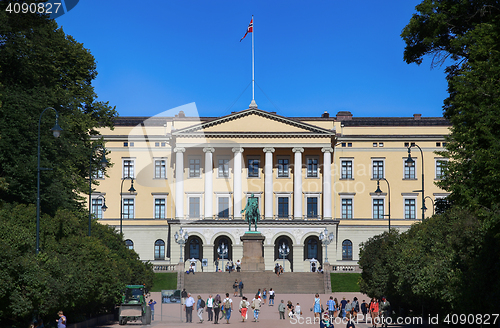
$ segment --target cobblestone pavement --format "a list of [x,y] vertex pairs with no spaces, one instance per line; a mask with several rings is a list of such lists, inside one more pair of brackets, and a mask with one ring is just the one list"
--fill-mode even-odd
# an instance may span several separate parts
[[[258,323],[253,321],[253,311],[248,311],[248,319],[243,322],[238,309],[241,298],[232,296],[233,292],[230,292],[230,297],[233,301],[233,310],[228,326],[225,320],[219,320],[220,326],[243,327],[273,328],[284,327],[319,327],[318,321],[314,322],[314,316],[311,308],[313,307],[314,295],[296,294],[288,294],[276,295],[274,306],[264,305],[260,311]],[[179,304],[160,304],[160,293],[151,293],[151,298],[157,301],[155,308],[155,319],[151,325],[143,325],[139,323],[129,323],[125,326],[120,326],[117,322],[109,325],[99,326],[99,328],[122,327],[151,327],[155,328],[172,327],[201,327],[206,326],[215,327],[212,322],[206,322],[208,317],[206,313],[203,314],[204,322],[200,323],[196,311],[193,311],[193,323],[185,323],[185,313]],[[299,303],[303,314],[301,319],[296,320],[292,320],[287,317],[284,321],[279,319],[278,306],[282,299],[286,303],[290,300],[295,305]],[[330,296],[336,297],[340,301],[343,297],[352,301],[353,297],[357,297],[359,301],[366,300],[370,300],[367,296],[360,293],[333,293],[328,295],[322,294],[320,296],[321,302],[324,306]],[[355,321],[355,326],[361,328],[371,328],[372,324],[360,318]],[[401,324],[392,323],[389,327],[403,327],[422,326],[410,324],[413,322],[401,322]],[[345,327],[347,323],[338,320],[334,324],[335,327]],[[245,293],[250,302],[253,297],[251,294]],[[195,299],[199,295],[194,292],[190,291]],[[206,300],[208,294],[199,294]],[[219,292],[222,296],[226,293]]]

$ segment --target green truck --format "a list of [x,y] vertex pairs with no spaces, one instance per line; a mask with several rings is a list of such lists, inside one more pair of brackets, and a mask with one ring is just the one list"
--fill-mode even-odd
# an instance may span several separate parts
[[144,285],[127,285],[122,296],[121,304],[119,310],[119,324],[124,325],[128,322],[141,321],[142,324],[151,324],[151,311],[150,307],[146,304],[146,300],[145,296],[147,292]]

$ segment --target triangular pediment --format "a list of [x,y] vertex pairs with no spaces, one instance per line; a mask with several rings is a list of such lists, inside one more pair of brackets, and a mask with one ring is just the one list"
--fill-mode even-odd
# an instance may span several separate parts
[[334,135],[334,132],[282,116],[257,109],[250,109],[238,112],[232,114],[178,130],[172,133],[176,136],[193,136],[201,134],[213,136],[220,135],[260,135],[304,135],[325,136]]

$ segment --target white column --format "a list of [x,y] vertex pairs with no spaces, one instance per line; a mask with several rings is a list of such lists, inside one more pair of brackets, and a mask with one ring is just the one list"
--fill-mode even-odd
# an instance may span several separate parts
[[202,149],[205,153],[205,175],[204,173],[205,185],[204,192],[205,196],[204,201],[205,199],[204,208],[205,208],[204,213],[206,219],[213,219],[213,153],[215,149],[211,147],[206,147]]
[[186,149],[182,147],[177,147],[173,149],[176,154],[176,169],[175,174],[176,172],[175,195],[175,213],[176,219],[184,219],[184,187],[183,183],[184,179],[184,159],[183,155]]
[[233,201],[234,219],[242,219],[241,209],[242,211],[242,156],[243,148],[238,147],[236,148],[231,148],[234,154],[233,165]]
[[294,219],[302,219],[302,178],[302,153],[304,152],[304,148],[296,147],[291,150],[295,153],[294,158]]
[[332,219],[332,213],[331,190],[331,155],[333,151],[333,147],[326,147],[321,149],[324,154],[323,159],[323,219]]
[[264,207],[265,219],[273,219],[273,171],[272,173],[273,165],[273,154],[275,150],[273,147],[264,147],[263,150],[265,154],[265,158],[264,179],[265,177],[264,186]]

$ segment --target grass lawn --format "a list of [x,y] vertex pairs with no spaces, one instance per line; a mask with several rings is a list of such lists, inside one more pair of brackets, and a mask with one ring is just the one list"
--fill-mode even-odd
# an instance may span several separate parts
[[331,273],[331,282],[332,292],[360,292],[358,281],[362,275],[359,273]]
[[177,274],[178,273],[174,272],[173,273],[169,272],[170,273],[155,273],[155,277],[153,286],[151,290],[149,291],[154,292],[161,292],[161,290],[173,290],[177,289]]

